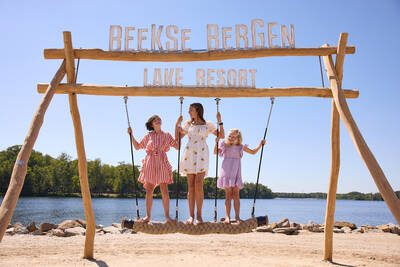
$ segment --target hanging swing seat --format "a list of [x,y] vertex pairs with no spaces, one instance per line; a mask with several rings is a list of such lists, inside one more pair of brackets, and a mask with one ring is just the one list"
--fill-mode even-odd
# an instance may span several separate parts
[[192,235],[200,235],[216,233],[229,234],[237,234],[250,232],[259,226],[268,224],[268,216],[259,216],[243,221],[240,223],[235,223],[229,224],[221,222],[207,222],[200,224],[186,224],[183,222],[163,223],[157,222],[148,222],[150,223],[139,222],[131,219],[123,218],[120,226],[124,229],[125,228],[132,229],[136,232],[141,232],[149,234],[157,234],[180,233]]

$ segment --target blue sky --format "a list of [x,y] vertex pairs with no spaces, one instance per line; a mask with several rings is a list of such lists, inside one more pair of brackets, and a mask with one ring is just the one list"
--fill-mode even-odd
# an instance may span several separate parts
[[[343,89],[359,89],[360,98],[348,100],[350,109],[367,143],[377,159],[393,188],[400,190],[400,155],[399,126],[400,108],[397,102],[400,95],[397,81],[399,70],[397,63],[400,59],[398,51],[400,16],[400,3],[396,1],[269,1],[206,1],[197,2],[191,1],[12,1],[0,1],[1,43],[0,75],[2,83],[0,91],[0,150],[23,142],[35,111],[43,96],[36,92],[36,83],[49,83],[60,64],[61,60],[44,60],[43,48],[63,48],[62,31],[71,31],[74,47],[108,49],[109,26],[117,25],[151,29],[151,25],[177,25],[179,29],[191,29],[191,38],[187,45],[193,49],[206,49],[206,24],[217,24],[221,27],[233,27],[237,24],[245,24],[250,28],[251,19],[262,19],[264,23],[277,22],[279,26],[294,24],[296,47],[318,47],[326,43],[332,46],[337,44],[340,32],[349,32],[348,44],[356,46],[356,54],[345,56]],[[276,192],[326,192],[328,188],[330,161],[330,126],[331,100],[314,98],[277,98],[268,133],[260,181]],[[83,60],[80,63],[78,82],[108,85],[142,85],[144,68],[183,68],[183,84],[195,85],[195,68],[249,69],[257,68],[256,87],[321,86],[318,57],[275,57],[248,60],[182,63],[156,63],[96,61]],[[130,162],[129,140],[126,131],[127,123],[122,97],[77,96],[82,122],[87,159],[99,158],[105,163],[114,165],[121,161]],[[49,107],[34,149],[54,157],[64,152],[76,158],[74,133],[66,95],[55,95]],[[242,130],[244,142],[252,147],[256,146],[263,135],[269,107],[269,99],[253,98],[227,98],[221,100],[220,107],[225,129],[238,128]],[[373,180],[358,154],[345,128],[341,123],[341,165],[338,188],[339,194],[351,191],[378,192]],[[146,133],[144,123],[152,114],[159,114],[163,120],[163,130],[172,132],[179,110],[179,97],[130,97],[128,103],[135,136],[139,139]],[[242,161],[242,171],[245,182],[255,182],[259,157],[246,154]],[[186,98],[183,110],[186,119],[189,103],[200,102],[205,106],[205,118],[215,122],[215,100],[205,98]],[[177,166],[177,151],[170,151],[168,156],[173,166]],[[134,154],[138,164],[145,154],[141,151]],[[215,164],[212,157],[209,176],[214,176]],[[213,146],[214,138],[209,138],[209,146]],[[151,47],[148,41],[144,47]]]

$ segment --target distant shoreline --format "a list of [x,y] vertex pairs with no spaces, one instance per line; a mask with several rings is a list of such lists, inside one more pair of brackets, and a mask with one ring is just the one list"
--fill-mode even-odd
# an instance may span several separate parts
[[[326,199],[326,193],[317,192],[315,193],[285,193],[280,192],[276,193],[273,193],[273,197],[259,197],[256,199]],[[384,201],[379,193],[368,193],[354,192],[350,192],[345,194],[337,194],[336,197],[337,200],[361,200],[380,201]],[[42,197],[61,198],[65,197],[76,198],[80,198],[82,197],[80,193],[50,193],[48,194],[42,194],[22,195],[19,197]],[[90,196],[93,198],[133,198],[136,196],[133,194],[121,195],[114,193],[95,193]],[[186,194],[182,194],[179,199],[186,199]],[[155,194],[154,198],[161,199],[161,195]],[[400,200],[400,190],[395,192]],[[224,195],[219,195],[218,199],[224,199]],[[171,198],[175,198],[174,192],[171,192]],[[241,197],[241,199],[253,199],[250,197]],[[205,199],[214,199],[214,197],[209,197],[205,196]],[[0,194],[0,198],[4,198],[4,194]],[[141,195],[139,198],[142,199]]]

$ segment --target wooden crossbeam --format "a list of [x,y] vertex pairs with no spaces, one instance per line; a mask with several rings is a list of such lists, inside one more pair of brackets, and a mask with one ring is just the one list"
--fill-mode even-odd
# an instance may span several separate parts
[[[100,60],[129,61],[158,62],[176,62],[199,61],[206,61],[253,58],[279,56],[325,56],[335,54],[337,53],[337,47],[321,47],[319,48],[275,48],[226,50],[214,50],[174,52],[145,52],[123,51],[105,51],[101,49],[73,49],[74,58]],[[65,59],[65,54],[64,49],[44,49],[44,59]],[[345,49],[346,54],[355,54],[355,46],[347,46]]]
[[[332,98],[332,91],[328,88],[302,87],[274,88],[266,88],[216,87],[198,87],[194,86],[172,87],[140,87],[132,86],[128,87],[124,86],[110,86],[102,85],[80,84],[60,84],[56,90],[56,94],[66,94],[70,93],[90,95],[126,96],[176,96],[199,97],[272,97],[313,97]],[[357,98],[359,95],[359,90],[343,90],[345,98]],[[37,84],[37,91],[42,94],[48,86],[47,84]]]

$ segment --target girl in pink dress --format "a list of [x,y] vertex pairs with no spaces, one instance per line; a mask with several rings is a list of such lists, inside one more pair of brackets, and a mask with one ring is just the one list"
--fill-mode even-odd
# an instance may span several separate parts
[[[265,140],[261,140],[260,144],[255,149],[249,149],[247,145],[242,145],[242,136],[239,129],[231,129],[228,133],[227,140],[220,143],[218,150],[218,154],[220,157],[224,157],[217,182],[217,187],[225,190],[226,198],[225,204],[226,216],[225,223],[231,223],[230,214],[232,197],[234,201],[235,218],[238,223],[242,222],[239,215],[240,211],[240,207],[239,190],[243,188],[243,185],[241,173],[241,159],[244,151],[250,154],[256,154],[263,144],[265,144]],[[214,154],[217,154],[217,142],[215,143]],[[218,137],[216,141],[219,141]]]
[[153,198],[153,191],[159,184],[162,195],[162,202],[164,207],[166,222],[172,222],[172,221],[169,215],[169,199],[168,186],[166,185],[173,183],[172,171],[172,167],[169,162],[166,153],[172,147],[178,150],[178,145],[175,139],[168,133],[161,130],[161,120],[159,116],[155,115],[150,117],[146,123],[146,127],[149,131],[138,144],[133,135],[130,126],[128,130],[132,138],[132,142],[136,150],[145,149],[147,154],[144,160],[139,178],[139,182],[143,183],[146,190],[146,217],[139,220],[142,222],[148,222],[150,221]]

